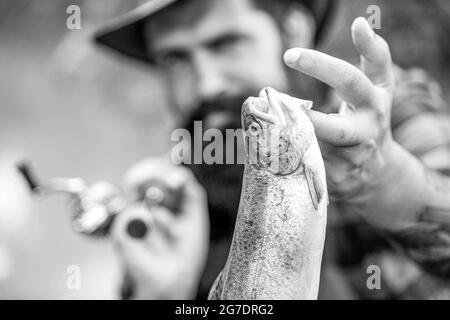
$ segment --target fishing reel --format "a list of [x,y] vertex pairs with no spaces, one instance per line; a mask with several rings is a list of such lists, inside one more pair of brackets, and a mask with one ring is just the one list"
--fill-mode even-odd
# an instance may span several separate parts
[[[63,178],[55,177],[50,179],[45,183],[39,183],[32,171],[31,166],[25,162],[17,164],[17,168],[25,180],[32,194],[40,198],[46,197],[52,194],[59,193],[69,195],[71,199],[70,204],[70,209],[71,213],[70,218],[72,228],[75,232],[93,237],[108,237],[112,224],[116,216],[125,210],[128,204],[124,193],[117,187],[111,183],[107,182],[97,182],[89,185],[84,179],[78,178]],[[149,210],[159,207],[165,207],[172,212],[178,213],[178,206],[181,201],[181,190],[174,190],[168,187],[160,180],[154,179],[148,181],[145,185],[141,186],[139,192],[142,196],[138,200],[143,202]],[[129,221],[126,230],[129,235],[136,239],[144,239],[150,229],[145,222],[139,219],[134,219]]]

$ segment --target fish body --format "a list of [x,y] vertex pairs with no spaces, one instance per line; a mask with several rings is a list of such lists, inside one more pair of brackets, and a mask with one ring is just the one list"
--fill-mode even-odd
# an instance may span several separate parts
[[260,98],[250,98],[243,104],[242,115],[246,152],[246,160],[240,204],[233,238],[228,258],[224,268],[217,278],[210,292],[209,299],[317,299],[319,284],[321,262],[325,237],[326,213],[328,202],[324,165],[312,123],[304,111],[312,106],[310,102],[293,98],[267,88],[265,92]]

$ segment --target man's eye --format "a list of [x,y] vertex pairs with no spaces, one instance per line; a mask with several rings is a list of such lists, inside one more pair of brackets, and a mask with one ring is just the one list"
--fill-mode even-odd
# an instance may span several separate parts
[[211,48],[217,51],[223,51],[232,49],[233,47],[237,45],[240,39],[240,37],[236,35],[229,35],[221,38],[215,41],[210,44]]
[[187,67],[188,63],[188,60],[186,56],[181,54],[168,54],[156,59],[158,60],[158,64],[164,68],[172,72],[178,72],[183,70]]

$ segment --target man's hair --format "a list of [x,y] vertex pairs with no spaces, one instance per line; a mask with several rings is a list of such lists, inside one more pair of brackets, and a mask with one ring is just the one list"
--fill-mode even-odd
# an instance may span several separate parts
[[273,17],[280,30],[283,30],[284,26],[284,22],[289,12],[296,8],[300,8],[306,12],[310,13],[311,17],[315,20],[316,24],[315,29],[314,42],[317,46],[322,39],[323,34],[331,19],[339,3],[339,0],[326,0],[322,1],[316,0],[250,0],[255,6],[263,10]]
[[[285,18],[290,10],[291,10],[293,5],[301,5],[300,1],[288,0],[249,0],[255,7],[260,9],[264,11],[274,18],[275,21],[280,28],[283,28],[283,23]],[[305,1],[305,3],[307,2],[309,1]]]
[[[256,8],[261,9],[272,17],[281,31],[283,28],[283,24],[288,13],[295,6],[301,6],[306,10],[310,12],[312,16],[314,16],[310,9],[314,0],[246,0]],[[190,5],[194,5],[196,10],[187,10],[183,12],[183,15],[178,17],[178,20],[192,21],[196,21],[201,14],[207,10],[207,7],[201,2],[193,2],[186,0],[178,0],[169,7],[161,10],[158,14],[164,17],[158,21],[170,24],[172,20],[170,16],[172,12],[178,12],[172,9],[182,9]]]

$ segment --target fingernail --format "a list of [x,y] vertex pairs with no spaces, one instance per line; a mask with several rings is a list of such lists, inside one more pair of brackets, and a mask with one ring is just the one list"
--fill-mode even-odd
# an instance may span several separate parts
[[301,55],[301,51],[298,49],[290,49],[284,53],[284,60],[286,64],[291,65],[295,64],[299,59]]
[[363,17],[359,17],[357,18],[356,18],[353,26],[352,26],[353,28],[360,24],[360,28],[361,28],[370,35],[374,34],[374,32],[367,19]]
[[366,22],[366,29],[368,33],[370,36],[374,36],[375,34],[375,32],[372,27],[367,20],[365,20]]
[[370,36],[376,35],[375,34],[375,33],[372,27],[369,23],[367,19],[363,18],[365,23],[366,29],[366,30]]

